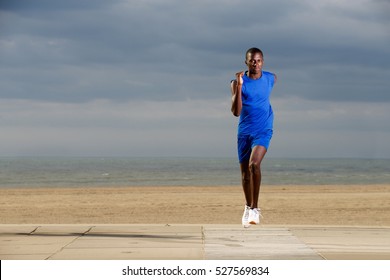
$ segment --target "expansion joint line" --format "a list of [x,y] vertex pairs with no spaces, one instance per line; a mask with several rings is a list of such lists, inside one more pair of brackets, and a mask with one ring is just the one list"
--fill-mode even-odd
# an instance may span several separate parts
[[205,246],[206,246],[205,243],[206,243],[205,236],[205,231],[204,226],[201,226],[202,243],[202,259],[206,259],[206,253],[205,249],[206,251]]
[[92,226],[89,228],[84,232],[77,236],[72,240],[68,243],[66,244],[58,250],[45,259],[45,260],[49,260],[54,256],[62,251],[67,247],[73,243],[80,238],[84,236],[90,232],[95,226]]

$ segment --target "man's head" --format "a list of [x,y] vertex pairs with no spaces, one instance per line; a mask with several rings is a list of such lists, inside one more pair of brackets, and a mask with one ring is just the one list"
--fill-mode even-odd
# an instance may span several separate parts
[[253,74],[256,74],[262,71],[263,61],[263,53],[260,49],[256,48],[250,48],[246,53],[246,58],[245,63],[248,67],[249,72]]

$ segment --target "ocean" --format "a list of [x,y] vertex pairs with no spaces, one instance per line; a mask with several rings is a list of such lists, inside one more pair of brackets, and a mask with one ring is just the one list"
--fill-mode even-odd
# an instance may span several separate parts
[[[0,188],[35,187],[80,187],[115,186],[172,185],[178,186],[215,185],[240,185],[240,171],[238,161],[234,158],[131,158],[109,157],[55,157],[51,158],[39,157],[1,157],[0,162]],[[317,184],[321,185],[330,184],[390,184],[390,159],[287,159],[265,158],[262,165],[262,185],[300,185]]]

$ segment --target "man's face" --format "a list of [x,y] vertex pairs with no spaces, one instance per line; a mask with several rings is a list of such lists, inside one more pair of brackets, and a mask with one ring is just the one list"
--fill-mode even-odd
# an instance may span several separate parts
[[262,53],[248,53],[245,62],[248,67],[249,71],[254,74],[260,73],[262,69],[263,63],[263,58],[261,54]]

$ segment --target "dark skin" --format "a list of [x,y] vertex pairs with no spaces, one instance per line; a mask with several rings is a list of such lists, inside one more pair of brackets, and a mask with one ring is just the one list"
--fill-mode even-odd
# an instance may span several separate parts
[[[266,147],[258,145],[253,148],[250,156],[249,161],[241,163],[240,165],[242,177],[242,184],[247,206],[253,208],[258,208],[258,203],[261,181],[261,163],[267,151]],[[236,73],[236,79],[231,83],[232,103],[231,110],[234,116],[239,117],[242,109],[242,91],[243,77],[245,70],[240,72]],[[258,79],[262,77],[263,57],[261,53],[256,52],[254,53],[248,53],[245,62],[248,68],[247,76],[251,79]],[[277,78],[275,74],[275,83]]]

